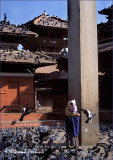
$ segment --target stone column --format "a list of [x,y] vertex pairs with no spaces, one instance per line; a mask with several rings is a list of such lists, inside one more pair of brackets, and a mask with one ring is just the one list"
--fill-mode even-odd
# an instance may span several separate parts
[[37,88],[35,88],[35,111],[37,111]]
[[[97,35],[97,31],[96,10],[96,1],[82,0],[68,0],[68,23],[69,21],[68,28],[68,50],[69,54],[68,63],[68,96],[69,100],[76,98],[74,99],[76,99],[79,112],[81,112],[80,137],[81,145],[90,145],[94,144],[99,141],[98,140],[99,128],[98,107],[98,68]],[[91,110],[94,113],[96,113],[96,115],[93,119],[92,123],[85,124],[85,120],[87,119],[85,115],[81,111],[82,108]]]

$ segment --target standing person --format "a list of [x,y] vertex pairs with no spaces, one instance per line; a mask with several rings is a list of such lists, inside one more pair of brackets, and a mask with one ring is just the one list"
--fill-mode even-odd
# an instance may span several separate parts
[[76,101],[74,100],[70,101],[69,101],[68,105],[65,110],[66,120],[66,143],[67,147],[74,146],[77,150],[79,146],[78,134],[79,136],[79,123],[80,115],[77,110]]

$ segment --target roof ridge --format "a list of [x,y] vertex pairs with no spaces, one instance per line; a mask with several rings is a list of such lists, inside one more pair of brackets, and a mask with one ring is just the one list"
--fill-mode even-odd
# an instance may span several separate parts
[[44,14],[43,14],[39,16],[33,20],[33,24],[35,24],[43,17],[48,16]]
[[45,56],[46,57],[51,59],[52,60],[56,61],[57,60],[47,55],[42,51],[39,52],[35,52],[33,53],[37,53]]
[[68,20],[65,20],[58,17],[53,16],[49,16],[52,18],[63,21],[64,22],[68,22]]

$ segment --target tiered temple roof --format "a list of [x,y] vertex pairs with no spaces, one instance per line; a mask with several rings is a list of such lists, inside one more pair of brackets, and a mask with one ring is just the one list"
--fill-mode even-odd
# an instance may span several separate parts
[[21,50],[23,51],[18,51],[11,49],[7,49],[9,50],[0,50],[1,62],[7,63],[11,62],[9,63],[19,63],[23,64],[21,63],[28,64],[49,64],[47,65],[51,64],[55,64],[56,62],[56,60],[46,55],[41,53],[42,52],[32,52]]
[[37,17],[36,17],[32,20],[24,24],[26,26],[28,26],[32,24],[40,26],[54,27],[63,28],[67,28],[68,26],[67,27],[68,23],[67,25],[67,20],[63,20],[63,19],[56,17],[58,16],[54,17],[56,16],[52,16],[46,15],[45,13],[41,15]]
[[113,19],[112,14],[113,9],[113,5],[109,6],[111,7],[105,8],[97,13],[105,15],[107,15],[106,19],[107,18],[109,20]]
[[62,48],[67,47],[68,43],[67,42],[67,35],[68,21],[54,16],[50,16],[45,13],[41,15],[37,17],[36,17],[32,20],[20,26],[25,27],[38,34],[38,37],[31,39],[33,40],[28,40],[24,41],[22,45],[23,45],[26,50],[27,48],[31,51],[36,51],[38,48],[38,51],[56,52],[61,52]]
[[24,27],[22,27],[18,26],[18,27],[14,24],[10,24],[9,20],[8,22],[7,19],[6,15],[4,15],[4,20],[2,21],[0,21],[0,30],[1,42],[10,43],[19,43],[24,40],[30,38],[39,36],[37,34],[31,31],[30,31]]
[[113,5],[109,6],[111,7],[105,8],[103,10],[99,11],[99,14],[107,15],[107,17],[105,17],[109,20],[105,23],[102,23],[98,24],[97,29],[98,27],[98,44],[102,44],[110,42],[112,42],[112,38],[113,26],[113,16],[112,18]]

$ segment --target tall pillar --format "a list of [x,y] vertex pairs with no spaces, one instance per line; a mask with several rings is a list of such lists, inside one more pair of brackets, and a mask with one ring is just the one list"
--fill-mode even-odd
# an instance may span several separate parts
[[35,111],[37,111],[37,88],[35,88]]
[[98,107],[98,64],[97,43],[97,31],[96,10],[96,1],[82,0],[68,0],[68,50],[69,54],[68,63],[68,96],[69,100],[75,98],[76,100],[79,112],[83,109],[88,109],[94,113],[96,113],[96,115],[93,119],[92,123],[85,123],[86,118],[85,114],[81,112],[81,118],[80,133],[81,145],[90,145],[94,144],[99,141],[98,140],[99,128]]

